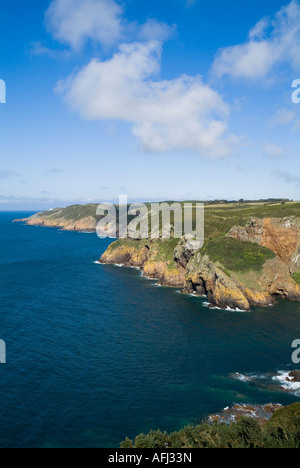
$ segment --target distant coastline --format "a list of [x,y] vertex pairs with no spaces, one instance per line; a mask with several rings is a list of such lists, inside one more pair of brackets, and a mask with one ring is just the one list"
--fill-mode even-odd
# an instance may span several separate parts
[[[180,288],[183,293],[199,296],[207,295],[209,306],[234,310],[249,310],[253,307],[273,305],[277,298],[300,301],[300,203],[283,200],[269,200],[254,202],[241,200],[234,203],[215,201],[205,204],[205,245],[197,253],[189,249],[186,238],[178,239],[137,240],[125,239],[118,240],[110,245],[99,261],[103,264],[114,264],[141,269],[144,276],[155,279],[163,286]],[[36,226],[54,227],[70,231],[95,232],[98,220],[96,213],[96,204],[70,206],[64,209],[56,209],[39,213],[27,218],[16,221]]]

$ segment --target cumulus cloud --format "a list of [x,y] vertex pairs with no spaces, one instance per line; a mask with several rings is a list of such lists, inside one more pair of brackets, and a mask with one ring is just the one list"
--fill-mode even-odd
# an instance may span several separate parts
[[171,26],[165,23],[152,18],[147,20],[146,23],[136,27],[137,31],[136,37],[137,35],[138,40],[142,41],[146,41],[155,40],[163,42],[167,40],[176,34],[177,28],[175,25]]
[[132,130],[144,150],[158,152],[180,149],[193,149],[210,156],[221,156],[229,153],[236,142],[236,137],[224,138],[227,127],[226,121],[229,114],[229,108],[220,95],[202,81],[201,76],[193,77],[184,75],[174,80],[154,80],[160,70],[162,46],[157,40],[145,44],[139,43],[121,45],[118,52],[109,60],[101,61],[94,59],[78,73],[59,83],[57,89],[64,94],[65,99],[72,109],[79,112],[86,119],[113,120],[124,121],[132,124]]
[[[48,31],[51,32],[55,39],[70,46],[75,50],[80,50],[88,40],[101,44],[105,48],[113,46],[127,40],[132,40],[133,36],[136,40],[144,41],[153,40],[165,41],[175,34],[177,28],[152,18],[148,19],[144,24],[139,24],[135,22],[129,23],[124,17],[125,10],[117,0],[52,0],[52,1],[45,15],[45,20]],[[42,47],[36,48],[41,52],[46,52]]]
[[277,67],[283,64],[287,64],[294,69],[299,69],[300,65],[300,6],[298,0],[293,0],[289,5],[282,7],[280,11],[276,13],[275,18],[264,18],[250,31],[248,39],[245,43],[234,46],[221,49],[216,58],[213,65],[213,74],[220,77],[227,75],[232,77],[253,80],[269,78]]
[[110,46],[120,40],[122,33],[122,20],[123,8],[114,0],[53,0],[50,5],[46,13],[45,19],[47,28],[58,41],[68,44],[75,49],[81,48],[86,41],[90,39],[100,42],[103,46]]

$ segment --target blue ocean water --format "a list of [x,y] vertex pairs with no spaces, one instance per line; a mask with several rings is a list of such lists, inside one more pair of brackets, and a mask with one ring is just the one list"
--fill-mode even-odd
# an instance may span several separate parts
[[0,365],[0,447],[118,447],[121,440],[152,429],[177,430],[187,424],[198,422],[208,415],[236,403],[273,403],[289,404],[300,399],[295,395],[282,392],[275,388],[232,379],[228,375],[235,373],[262,375],[297,368],[291,361],[291,342],[300,337],[300,307],[298,303],[282,302],[268,309],[256,309],[249,313],[211,310],[204,306],[205,299],[184,296],[172,289],[157,287],[155,282],[146,279],[136,270],[95,264],[110,242],[98,239],[96,235],[27,226],[11,221],[29,214],[21,213],[0,213],[0,338],[7,344],[7,365]]

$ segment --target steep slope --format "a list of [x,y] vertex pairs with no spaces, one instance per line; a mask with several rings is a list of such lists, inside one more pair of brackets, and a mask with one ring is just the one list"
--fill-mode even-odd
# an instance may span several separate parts
[[96,213],[97,205],[93,204],[88,205],[73,205],[63,209],[55,209],[38,213],[28,218],[17,220],[14,221],[19,222],[24,222],[28,225],[60,228],[61,229],[71,231],[84,231],[95,232],[98,219]]
[[[300,202],[283,202],[277,203],[261,202],[255,203],[208,204],[205,208],[205,244],[199,252],[191,250],[186,238],[165,240],[138,240],[122,239],[111,244],[101,259],[102,263],[115,263],[130,267],[140,268],[145,276],[157,279],[161,285],[181,288],[183,292],[196,295],[206,295],[211,305],[219,307],[248,310],[253,306],[262,306],[271,304],[278,298],[300,301]],[[22,221],[30,225],[39,225],[71,230],[94,232],[99,219],[96,215],[97,204],[71,206],[64,209],[57,209],[37,214]]]
[[[158,279],[161,285],[180,287],[183,293],[207,296],[210,305],[222,308],[249,310],[253,306],[269,306],[278,298],[300,301],[300,287],[297,281],[299,269],[299,244],[300,220],[298,216],[291,216],[282,218],[251,218],[246,221],[244,226],[232,226],[226,234],[211,237],[201,250],[195,252],[190,249],[189,238],[184,237],[180,240],[162,241],[146,241],[120,240],[112,244],[101,258],[101,263],[116,263],[140,268],[145,276]],[[229,225],[228,219],[222,216],[221,223],[214,222],[213,230],[220,230],[220,226]],[[206,229],[212,229],[211,225],[206,225]]]

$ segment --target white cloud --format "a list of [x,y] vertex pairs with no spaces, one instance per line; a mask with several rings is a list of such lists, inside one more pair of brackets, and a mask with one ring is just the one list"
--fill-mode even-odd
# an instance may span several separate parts
[[274,144],[268,144],[266,143],[263,148],[264,155],[271,159],[279,159],[284,157],[285,155],[285,154],[282,148]]
[[119,41],[122,36],[122,20],[123,8],[114,0],[53,0],[50,5],[46,13],[45,20],[48,29],[59,42],[66,43],[75,49],[80,49],[87,40],[91,39],[99,42],[104,46],[110,46]]
[[214,62],[212,72],[217,76],[221,76],[228,75],[234,78],[240,78],[252,80],[269,78],[277,67],[283,64],[287,64],[294,69],[299,69],[300,65],[300,6],[298,0],[293,0],[289,5],[282,7],[280,11],[276,13],[274,19],[265,18],[258,23],[250,32],[247,42],[234,46],[221,49]]
[[163,42],[170,38],[175,34],[177,29],[175,25],[171,26],[165,23],[159,21],[155,19],[150,19],[146,21],[146,23],[141,25],[137,27],[138,31],[137,32],[137,38],[142,41],[146,41],[155,40]]
[[268,28],[270,20],[270,18],[264,18],[261,20],[250,30],[249,37],[252,40],[257,40],[255,39],[261,40],[266,37],[266,32]]
[[[51,32],[54,38],[64,44],[67,44],[75,50],[80,50],[85,44],[89,40],[100,44],[106,48],[116,45],[126,40],[133,39],[141,41],[157,40],[161,41],[165,41],[175,34],[176,30],[176,26],[171,26],[163,22],[150,18],[143,24],[139,24],[135,22],[129,23],[124,16],[124,8],[119,4],[117,0],[52,0],[52,1],[45,15],[45,20],[48,31]],[[40,47],[40,52],[47,52]]]
[[139,141],[144,150],[157,152],[180,149],[193,149],[210,156],[216,157],[227,154],[236,142],[236,137],[224,138],[227,127],[226,122],[229,112],[229,108],[220,95],[202,81],[201,76],[193,77],[184,75],[176,79],[168,81],[161,81],[153,79],[160,72],[161,54],[161,44],[155,40],[146,44],[137,43],[121,45],[119,51],[109,60],[102,62],[94,59],[78,73],[59,83],[58,88],[64,95],[67,102],[73,110],[79,111],[84,119],[117,120],[132,123],[132,131]]
[[275,114],[270,120],[270,126],[273,127],[277,125],[287,125],[292,123],[296,117],[296,113],[293,111],[289,110],[285,108],[282,108],[277,110]]

